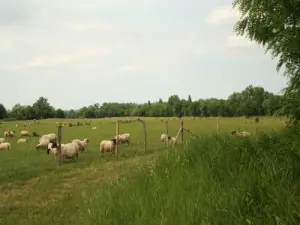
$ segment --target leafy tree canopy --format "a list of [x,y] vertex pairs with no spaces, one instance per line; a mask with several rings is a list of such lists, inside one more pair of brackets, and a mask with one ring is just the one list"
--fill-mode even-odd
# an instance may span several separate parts
[[233,6],[242,14],[239,20],[235,25],[234,30],[239,35],[244,35],[250,39],[265,47],[266,51],[270,52],[274,58],[278,58],[277,70],[284,66],[285,68],[285,74],[289,79],[288,87],[285,90],[283,105],[283,111],[288,117],[292,123],[297,124],[300,119],[300,47],[300,0],[233,0]]

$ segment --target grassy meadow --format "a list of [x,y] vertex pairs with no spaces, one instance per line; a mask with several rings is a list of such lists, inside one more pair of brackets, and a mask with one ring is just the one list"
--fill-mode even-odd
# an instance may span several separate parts
[[[11,144],[13,150],[0,153],[0,224],[63,224],[67,223],[78,224],[202,224],[252,224],[276,224],[276,220],[284,220],[286,224],[300,224],[300,208],[296,176],[299,142],[294,133],[288,133],[281,131],[284,127],[284,121],[278,118],[262,117],[257,125],[253,119],[237,118],[220,118],[220,135],[216,134],[217,118],[184,118],[184,127],[200,137],[195,139],[190,133],[184,132],[184,148],[179,144],[173,149],[167,148],[165,144],[159,141],[160,135],[165,132],[165,120],[169,121],[169,134],[175,137],[180,126],[180,120],[176,118],[146,118],[148,149],[144,152],[144,140],[142,124],[136,121],[120,124],[120,133],[131,133],[131,146],[121,145],[118,158],[109,152],[100,157],[99,144],[101,140],[113,137],[116,132],[116,118],[91,120],[91,125],[85,125],[86,120],[81,119],[65,120],[42,120],[37,124],[28,125],[28,121],[0,122],[1,137],[6,129],[16,131],[16,137],[6,138]],[[78,159],[67,161],[58,166],[53,155],[46,155],[46,150],[37,151],[35,147],[39,138],[35,137],[29,138],[28,143],[17,144],[19,133],[23,129],[42,134],[57,132],[57,122],[67,123],[62,132],[62,142],[67,143],[76,138],[82,139],[89,138],[90,142],[86,151],[80,154]],[[235,138],[230,136],[232,130],[248,131],[253,135],[248,139]],[[84,126],[68,126],[69,122],[76,124],[79,120]],[[122,118],[127,121],[133,118]],[[95,125],[97,130],[91,130]],[[17,129],[16,124],[20,125]]]

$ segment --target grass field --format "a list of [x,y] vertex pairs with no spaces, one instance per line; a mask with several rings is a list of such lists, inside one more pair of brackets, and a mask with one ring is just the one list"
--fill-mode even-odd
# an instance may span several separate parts
[[[292,142],[273,142],[265,138],[260,142],[253,139],[245,140],[234,140],[228,134],[233,130],[246,130],[254,135],[260,131],[271,132],[275,130],[281,130],[284,126],[283,121],[277,118],[261,118],[259,123],[255,124],[253,119],[237,118],[220,118],[220,133],[225,135],[210,136],[216,132],[216,118],[184,118],[184,127],[199,135],[201,139],[193,140],[189,133],[184,134],[185,143],[191,141],[183,150],[179,144],[174,150],[166,148],[165,144],[159,142],[160,135],[165,132],[165,119],[155,118],[147,118],[148,150],[145,154],[143,147],[143,130],[140,122],[120,123],[120,133],[131,133],[131,147],[125,145],[120,147],[120,153],[118,158],[109,153],[100,158],[99,145],[101,140],[110,138],[116,134],[115,118],[91,120],[91,126],[63,127],[62,143],[66,143],[76,138],[82,139],[87,137],[90,141],[86,152],[82,153],[76,161],[71,160],[59,166],[52,155],[47,155],[45,151],[36,151],[35,147],[39,139],[32,136],[27,144],[16,144],[18,137],[8,138],[13,148],[8,152],[0,152],[0,224],[64,224],[68,222],[75,224],[200,224],[201,220],[207,219],[212,224],[246,224],[245,219],[241,216],[250,212],[242,212],[238,201],[245,195],[257,177],[255,166],[265,173],[263,163],[271,163],[267,159],[276,157],[268,153],[274,148],[274,152],[282,153],[282,149],[294,146]],[[57,121],[68,124],[71,120],[57,120],[43,120],[38,124],[33,124],[24,128],[23,124],[29,121],[0,122],[0,129],[1,135],[6,129],[14,130],[19,136],[19,131],[23,129],[42,134],[57,132]],[[235,164],[236,157],[233,151],[244,148],[247,150],[243,160],[248,160],[249,168],[244,171]],[[180,126],[180,120],[169,118],[169,134],[175,136]],[[252,160],[259,160],[258,151],[263,148],[266,150],[267,154],[260,154],[261,158],[267,160],[260,164]],[[273,224],[268,220],[258,220],[250,218],[258,224]],[[223,205],[238,207],[231,209],[215,209]],[[282,196],[291,196],[286,193],[277,192],[273,189],[274,193],[282,195],[281,200],[286,201]],[[235,181],[240,190],[230,189]],[[86,120],[72,120],[72,124],[79,121],[84,124]],[[212,180],[215,173],[219,182]],[[221,152],[225,150],[229,152],[227,156]],[[194,160],[187,163],[185,159]],[[93,126],[98,128],[92,131]],[[16,123],[21,126],[16,128]],[[227,210],[228,214],[223,214]]]

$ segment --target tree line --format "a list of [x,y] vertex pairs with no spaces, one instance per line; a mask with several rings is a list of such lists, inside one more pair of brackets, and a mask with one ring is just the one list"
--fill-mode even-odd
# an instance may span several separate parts
[[181,99],[176,95],[171,95],[165,103],[161,98],[156,102],[148,102],[143,104],[127,103],[103,103],[102,105],[96,104],[84,107],[77,110],[71,109],[70,110],[56,109],[49,103],[47,98],[41,97],[32,105],[20,105],[19,103],[13,106],[11,110],[8,110],[0,103],[0,119],[11,120],[27,120],[36,119],[59,118],[93,118],[116,117],[132,116],[151,117],[170,117],[174,116],[179,117],[185,116],[204,117],[216,116],[227,117],[244,116],[248,117],[252,116],[279,115],[282,108],[282,96],[265,91],[263,87],[255,87],[251,85],[240,92],[235,92],[226,99],[216,99],[216,98],[192,100],[190,95],[185,99]]

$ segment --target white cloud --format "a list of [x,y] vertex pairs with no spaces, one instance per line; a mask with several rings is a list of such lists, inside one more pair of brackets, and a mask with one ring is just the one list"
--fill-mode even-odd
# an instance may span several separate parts
[[82,32],[86,31],[95,30],[103,32],[116,32],[120,31],[120,27],[114,24],[108,22],[99,18],[94,18],[94,19],[83,21],[82,20],[78,21],[69,22],[67,25],[67,28],[75,32]]
[[235,21],[236,21],[240,18],[241,14],[238,10],[232,8],[232,5],[224,5],[214,9],[206,16],[205,21],[207,24],[214,25],[222,25],[226,23],[232,24],[231,29],[231,34],[227,36],[227,40],[224,46],[224,44],[218,47],[226,51],[227,52],[228,48],[243,48],[254,47],[258,45],[254,42],[243,36],[237,36],[234,34],[232,34],[232,27]]
[[227,22],[231,22],[236,20],[240,17],[240,13],[237,10],[233,9],[231,5],[226,5],[228,6],[222,6],[215,9],[210,12],[205,19],[205,22],[209,24],[219,25]]
[[121,68],[117,71],[122,73],[125,72],[128,73],[126,72],[132,73],[139,72],[143,70],[142,66],[140,65],[129,64],[127,65],[119,67]]
[[25,63],[20,65],[16,65],[8,68],[7,70],[13,71],[17,71],[29,69],[34,69],[44,67],[55,67],[64,64],[77,61],[77,60],[81,60],[86,57],[103,57],[109,55],[109,52],[104,50],[90,49],[86,49],[71,53],[64,53],[49,55],[47,55],[35,58]]
[[236,48],[245,47],[250,47],[257,46],[257,44],[250,40],[242,36],[239,36],[231,35],[227,37],[227,43],[228,47]]
[[13,42],[9,40],[3,39],[2,41],[0,38],[0,52],[9,50],[12,46]]

